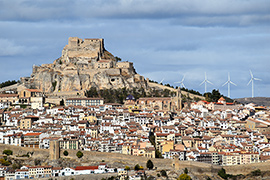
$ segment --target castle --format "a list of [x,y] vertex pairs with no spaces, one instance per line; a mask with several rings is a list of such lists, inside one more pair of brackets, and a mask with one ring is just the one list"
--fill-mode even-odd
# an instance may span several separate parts
[[109,52],[104,47],[104,39],[85,39],[83,40],[77,37],[70,37],[67,45],[63,48],[61,57],[57,59],[51,64],[43,64],[40,66],[33,66],[33,71],[31,76],[21,78],[21,81],[26,87],[39,89],[48,94],[57,96],[64,95],[72,95],[83,94],[85,90],[95,87],[99,89],[116,89],[125,87],[128,88],[141,88],[148,89],[148,81],[142,76],[136,73],[132,62],[122,62],[117,59]]

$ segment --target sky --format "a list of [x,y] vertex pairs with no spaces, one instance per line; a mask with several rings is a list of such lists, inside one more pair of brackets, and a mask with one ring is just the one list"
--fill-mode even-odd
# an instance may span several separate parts
[[0,83],[9,80],[17,80],[21,77],[31,76],[33,64],[38,65],[51,63],[61,56],[62,49],[68,42],[68,37],[91,38],[104,38],[106,49],[114,55],[119,57],[124,61],[132,61],[137,72],[147,78],[159,82],[163,79],[163,84],[169,84],[175,86],[180,86],[174,82],[181,81],[185,75],[184,83],[186,88],[195,90],[204,93],[204,85],[200,85],[207,73],[207,79],[214,84],[207,84],[207,92],[217,88],[224,95],[228,96],[228,89],[226,85],[222,86],[228,79],[228,72],[232,80],[237,86],[231,85],[231,98],[251,97],[251,85],[247,85],[251,77],[250,72],[263,81],[254,81],[254,95],[258,97],[270,97],[270,0],[264,0],[142,0],[78,0],[74,1],[68,0],[0,0]]

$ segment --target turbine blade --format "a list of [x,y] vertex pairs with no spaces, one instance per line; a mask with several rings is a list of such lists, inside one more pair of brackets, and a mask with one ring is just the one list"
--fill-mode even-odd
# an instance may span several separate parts
[[254,80],[257,80],[262,81],[262,80],[258,78],[254,78]]
[[251,70],[250,69],[250,74],[253,79],[253,75]]
[[206,82],[205,80],[198,86],[200,86]]
[[185,78],[185,75],[184,75],[181,82],[183,82]]
[[238,86],[236,84],[231,81],[230,82],[230,83],[236,86]]
[[215,85],[213,83],[208,80],[207,81],[207,82],[213,85]]
[[226,82],[221,86],[224,86],[230,82],[228,81]]
[[252,81],[254,79],[250,79],[250,80],[247,85],[249,85]]
[[183,82],[182,85],[185,89],[186,88]]
[[159,85],[160,84],[163,82],[164,78],[160,81]]

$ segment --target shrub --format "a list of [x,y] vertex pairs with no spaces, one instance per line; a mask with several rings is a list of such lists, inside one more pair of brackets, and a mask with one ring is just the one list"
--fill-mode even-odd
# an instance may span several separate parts
[[129,171],[130,169],[130,167],[129,166],[125,166],[125,170]]
[[259,169],[252,171],[251,174],[253,176],[260,176],[261,174],[261,170]]
[[63,153],[64,156],[68,156],[69,152],[68,154],[68,151],[65,150]]
[[179,180],[191,180],[191,177],[185,173],[183,174],[182,174],[176,179]]
[[6,154],[8,156],[13,154],[13,151],[11,150],[5,150],[4,149],[3,154]]
[[35,166],[40,165],[41,165],[41,160],[39,159],[35,159],[34,162]]
[[223,168],[222,168],[218,171],[218,175],[222,178],[225,179],[227,179],[227,177],[226,170]]
[[77,157],[79,158],[83,157],[83,153],[80,151],[79,150],[76,154]]
[[146,164],[146,166],[149,170],[152,169],[153,169],[154,165],[152,161],[150,160],[148,160]]
[[167,177],[167,174],[165,170],[161,170],[161,176],[166,177]]
[[8,166],[12,163],[4,159],[0,159],[0,163],[5,166]]
[[12,165],[12,169],[13,169],[16,170],[14,169],[19,169],[23,166],[19,163],[15,163],[13,164]]

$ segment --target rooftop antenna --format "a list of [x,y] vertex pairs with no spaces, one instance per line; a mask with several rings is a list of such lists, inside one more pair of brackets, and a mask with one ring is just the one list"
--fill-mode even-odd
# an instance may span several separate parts
[[232,84],[236,86],[238,86],[230,80],[230,73],[228,73],[228,81],[223,84],[222,86],[226,86],[224,85],[228,84],[228,96],[230,99],[230,84]]
[[200,85],[205,84],[205,94],[207,91],[207,83],[214,85],[212,82],[210,82],[207,78],[206,71],[205,73],[205,77],[204,81],[199,85],[202,86]]
[[256,80],[263,81],[261,79],[257,78],[254,77],[251,70],[250,71],[251,78],[247,85],[250,85],[248,84],[252,83],[252,99],[254,96],[254,80]]
[[185,88],[185,86],[183,82],[185,78],[185,75],[184,75],[181,81],[176,82],[174,83],[179,83],[181,85],[179,86]]

